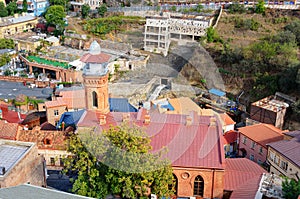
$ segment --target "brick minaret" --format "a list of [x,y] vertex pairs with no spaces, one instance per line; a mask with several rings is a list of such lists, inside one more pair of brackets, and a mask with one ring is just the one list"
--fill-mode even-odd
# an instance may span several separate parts
[[110,56],[104,53],[101,53],[101,49],[99,44],[95,41],[93,41],[90,47],[89,53],[85,54],[80,60],[85,63],[83,71],[83,77],[85,90],[85,94],[86,106],[87,110],[94,110],[99,112],[105,114],[109,112],[108,89],[108,78],[109,72],[107,66],[110,59]]

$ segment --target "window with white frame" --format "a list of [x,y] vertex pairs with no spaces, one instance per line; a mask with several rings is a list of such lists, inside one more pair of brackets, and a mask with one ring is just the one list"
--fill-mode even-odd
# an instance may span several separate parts
[[251,144],[251,149],[254,149],[256,144],[253,140]]

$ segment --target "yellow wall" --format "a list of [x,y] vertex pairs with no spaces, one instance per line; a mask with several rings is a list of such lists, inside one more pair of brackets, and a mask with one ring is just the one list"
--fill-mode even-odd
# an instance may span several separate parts
[[[6,36],[14,35],[20,33],[24,33],[22,32],[27,31],[35,27],[38,22],[38,20],[36,17],[35,19],[24,22],[14,24],[10,24],[6,26],[0,26],[0,38],[4,38]],[[1,20],[0,25],[3,23],[3,18],[2,21]]]

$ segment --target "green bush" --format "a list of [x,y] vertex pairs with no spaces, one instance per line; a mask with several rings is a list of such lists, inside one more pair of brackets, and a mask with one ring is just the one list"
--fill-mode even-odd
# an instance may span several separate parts
[[246,12],[246,9],[244,5],[243,4],[233,3],[235,4],[230,4],[228,8],[229,13],[235,14],[233,13],[241,13],[239,14],[244,13]]

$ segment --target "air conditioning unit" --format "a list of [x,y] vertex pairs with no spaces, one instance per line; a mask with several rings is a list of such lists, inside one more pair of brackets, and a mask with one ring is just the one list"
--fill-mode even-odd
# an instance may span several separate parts
[[1,166],[0,167],[0,175],[4,175],[5,173],[5,167]]

